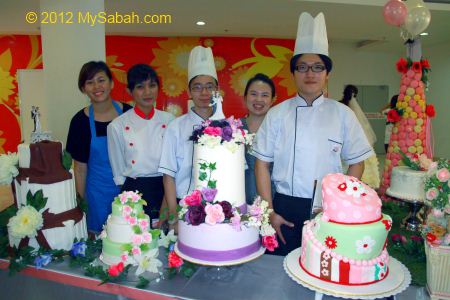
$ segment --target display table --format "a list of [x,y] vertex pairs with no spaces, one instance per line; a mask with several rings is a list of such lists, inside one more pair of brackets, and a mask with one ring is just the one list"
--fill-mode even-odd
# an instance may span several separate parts
[[[36,300],[45,299],[83,300],[92,299],[181,299],[211,299],[215,300],[244,299],[314,299],[316,293],[299,285],[290,278],[283,269],[283,257],[264,254],[261,258],[235,268],[233,276],[223,280],[211,279],[211,269],[202,266],[190,279],[179,276],[173,278],[150,283],[146,289],[138,289],[134,287],[136,283],[124,282],[120,284],[106,284],[98,286],[99,280],[84,276],[80,268],[70,268],[67,261],[59,264],[52,263],[44,269],[37,270],[33,267],[29,267],[20,273],[10,277],[7,268],[8,264],[7,260],[0,260],[0,286],[2,299],[32,299]],[[422,299],[430,299],[424,288],[410,286],[407,290],[396,296],[399,300]],[[322,299],[342,299],[325,295]]]

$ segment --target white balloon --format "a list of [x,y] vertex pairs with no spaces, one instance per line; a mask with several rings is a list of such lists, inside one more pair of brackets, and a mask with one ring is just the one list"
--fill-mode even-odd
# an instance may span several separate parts
[[431,19],[431,15],[429,10],[425,6],[418,4],[420,5],[415,7],[408,9],[408,13],[405,20],[404,26],[407,31],[413,36],[415,36],[423,32],[427,28],[429,24]]

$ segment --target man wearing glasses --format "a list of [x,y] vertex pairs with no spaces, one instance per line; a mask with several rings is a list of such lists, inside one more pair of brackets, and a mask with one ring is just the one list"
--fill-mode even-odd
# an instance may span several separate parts
[[177,200],[182,198],[193,190],[192,166],[193,154],[193,142],[189,140],[194,128],[213,115],[213,109],[210,103],[212,93],[218,90],[218,80],[211,48],[206,48],[199,46],[193,48],[190,54],[188,66],[188,94],[193,101],[194,105],[185,115],[179,117],[169,124],[164,138],[161,158],[158,171],[164,174],[163,181],[165,193],[165,197],[170,214],[174,216],[175,220],[169,220],[170,228],[176,228],[177,214],[176,210]]
[[[349,108],[334,100],[327,98],[322,94],[332,67],[332,62],[328,55],[328,43],[324,17],[321,12],[314,20],[307,12],[300,16],[294,55],[289,64],[297,89],[297,95],[272,108],[266,116],[257,134],[252,153],[256,158],[255,171],[258,192],[275,211],[270,215],[270,220],[277,233],[279,246],[273,254],[286,255],[301,244],[301,231],[304,221],[310,219],[313,206],[321,206],[321,203],[314,203],[316,183],[319,190],[322,178],[329,173],[342,172],[341,158],[349,165],[348,174],[360,179],[364,169],[363,161],[374,153],[355,115]],[[269,165],[273,161],[272,177],[276,188],[276,194],[272,200]]]

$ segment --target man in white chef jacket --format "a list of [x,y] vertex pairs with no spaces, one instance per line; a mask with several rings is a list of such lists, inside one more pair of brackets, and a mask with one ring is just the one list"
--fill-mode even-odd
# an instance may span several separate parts
[[188,113],[175,119],[168,127],[164,139],[161,158],[158,171],[164,174],[163,183],[164,183],[165,195],[170,214],[176,218],[173,220],[169,220],[170,227],[176,227],[176,219],[177,215],[176,211],[177,201],[185,196],[193,190],[192,166],[193,154],[193,142],[188,139],[192,135],[194,128],[213,115],[213,109],[210,104],[212,93],[218,90],[218,79],[215,66],[213,54],[211,48],[197,46],[191,50],[188,66],[188,94],[193,101],[194,106],[189,109]]
[[[364,169],[364,160],[375,154],[353,112],[346,106],[334,100],[323,97],[323,90],[332,67],[332,62],[328,55],[328,43],[324,16],[321,12],[315,19],[307,13],[301,13],[299,21],[294,53],[289,66],[297,88],[297,95],[280,103],[269,111],[257,133],[252,153],[257,158],[255,166],[258,193],[265,199],[274,210],[269,219],[277,233],[279,246],[273,254],[286,255],[301,244],[301,231],[304,221],[310,219],[313,205],[315,182],[320,186],[322,177],[329,173],[342,172],[341,158],[349,166],[348,174],[360,178]],[[269,165],[273,161],[272,177],[276,188],[276,194],[272,200]],[[321,206],[319,202],[315,206]]]

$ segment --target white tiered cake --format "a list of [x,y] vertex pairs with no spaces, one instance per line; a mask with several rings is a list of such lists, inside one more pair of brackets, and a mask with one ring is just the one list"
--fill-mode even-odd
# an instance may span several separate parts
[[386,193],[390,196],[405,200],[416,201],[425,201],[425,192],[424,186],[427,175],[427,171],[420,171],[414,170],[406,166],[397,166],[392,169],[391,180],[390,186],[387,190]]
[[[10,246],[24,246],[28,245],[36,249],[40,246],[53,249],[71,250],[75,238],[79,240],[83,238],[87,238],[87,233],[85,215],[77,205],[73,170],[67,171],[62,164],[62,144],[58,142],[53,142],[45,141],[31,144],[20,144],[18,148],[19,166],[19,174],[14,181],[18,208],[27,205],[27,196],[33,195],[42,190],[43,197],[47,199],[46,205],[40,212],[43,219],[43,225],[41,229],[37,231],[37,235],[33,238],[14,235],[10,225],[8,229],[9,233]],[[16,231],[21,232],[20,228]]]

